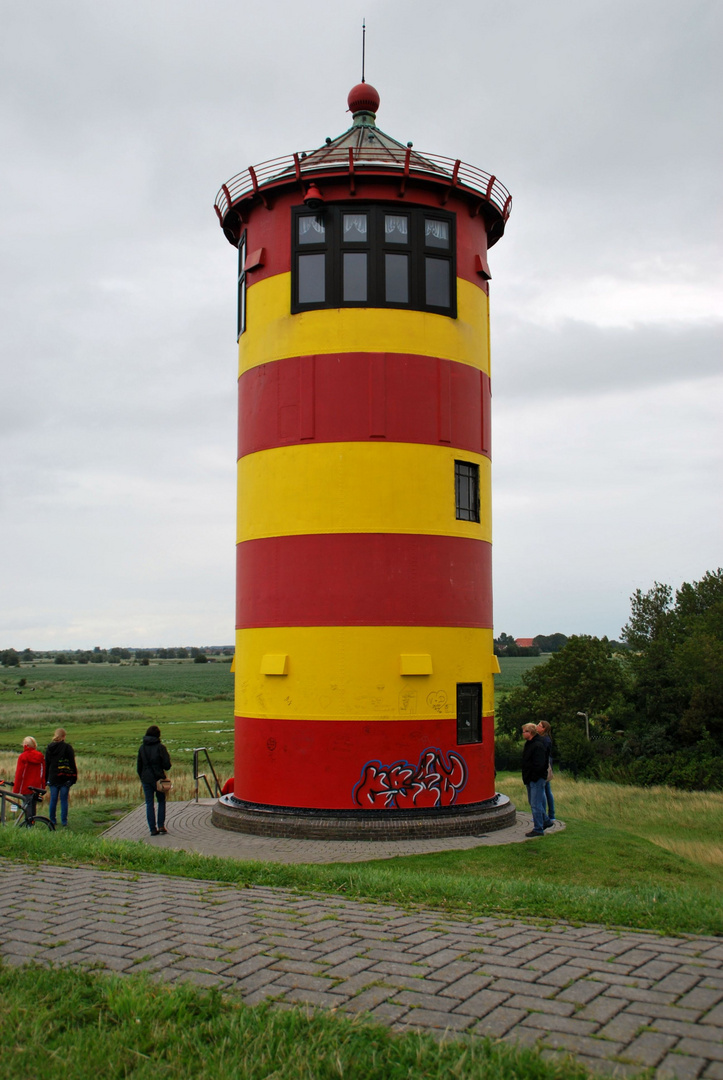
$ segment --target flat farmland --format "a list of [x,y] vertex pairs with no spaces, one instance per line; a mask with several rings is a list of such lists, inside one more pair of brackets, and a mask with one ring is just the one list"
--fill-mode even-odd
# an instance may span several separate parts
[[[174,776],[181,797],[189,797],[192,786],[192,752],[195,747],[206,746],[224,779],[233,771],[233,681],[229,663],[195,664],[191,661],[171,661],[148,665],[28,665],[0,677],[0,776],[9,776],[24,736],[32,735],[43,750],[57,727],[65,728],[78,760],[80,779],[73,793],[75,802],[99,797],[129,799],[132,784],[134,801],[137,797],[136,752],[147,727],[157,723],[174,762]],[[17,685],[20,678],[28,680],[25,687]]]

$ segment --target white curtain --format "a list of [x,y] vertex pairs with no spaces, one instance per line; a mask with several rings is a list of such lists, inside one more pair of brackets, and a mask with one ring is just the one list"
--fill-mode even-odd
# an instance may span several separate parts
[[433,236],[437,239],[447,241],[449,238],[449,227],[447,222],[425,219],[425,237]]
[[344,232],[345,236],[351,232],[356,232],[365,237],[367,232],[367,219],[366,215],[356,215],[344,214]]
[[318,217],[304,216],[299,218],[299,238],[303,237],[313,229],[317,233],[323,237],[325,229],[323,218]]
[[389,235],[396,232],[406,237],[407,233],[408,220],[406,216],[399,216],[385,215],[385,234]]

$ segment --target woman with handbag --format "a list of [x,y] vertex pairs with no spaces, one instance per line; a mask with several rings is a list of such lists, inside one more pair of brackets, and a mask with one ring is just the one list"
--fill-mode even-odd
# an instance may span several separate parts
[[[171,769],[171,760],[167,749],[160,741],[161,732],[158,726],[152,724],[147,730],[138,752],[137,770],[144,791],[148,824],[151,836],[168,833],[165,824],[166,795],[173,783],[166,777],[166,770]],[[158,804],[158,814],[156,820],[154,797]]]
[[65,742],[66,730],[58,727],[45,753],[46,781],[50,790],[49,818],[52,824],[56,825],[57,804],[60,799],[61,815],[61,826],[68,827],[68,817],[69,790],[77,781],[77,769],[73,747]]

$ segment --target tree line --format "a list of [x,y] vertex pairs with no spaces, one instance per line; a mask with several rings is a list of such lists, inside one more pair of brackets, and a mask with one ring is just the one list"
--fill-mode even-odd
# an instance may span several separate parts
[[232,657],[234,652],[233,647],[226,646],[132,649],[121,647],[106,649],[97,646],[90,650],[50,650],[43,651],[27,648],[21,652],[11,649],[0,651],[0,664],[6,668],[17,667],[39,660],[51,660],[58,665],[100,663],[120,664],[122,662],[134,662],[147,664],[154,659],[192,659],[201,663],[208,662],[209,657]]
[[547,662],[522,675],[522,685],[507,694],[497,708],[498,762],[515,753],[521,724],[546,720],[552,725],[558,759],[577,773],[645,785],[668,784],[688,789],[723,789],[723,570],[719,568],[675,591],[669,585],[656,582],[646,593],[638,589],[631,598],[630,618],[622,630],[623,649],[605,637],[573,636]]

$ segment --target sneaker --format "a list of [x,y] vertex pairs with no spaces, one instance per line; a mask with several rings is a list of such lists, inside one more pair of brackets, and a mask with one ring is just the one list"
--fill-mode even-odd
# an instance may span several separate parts
[[544,836],[544,832],[532,830],[524,834],[527,837],[535,837]]
[[167,829],[163,826],[162,826],[158,828],[158,833],[161,834],[167,834]]
[[151,830],[150,833],[151,836],[158,836],[159,834],[159,830],[155,829],[157,830]]

